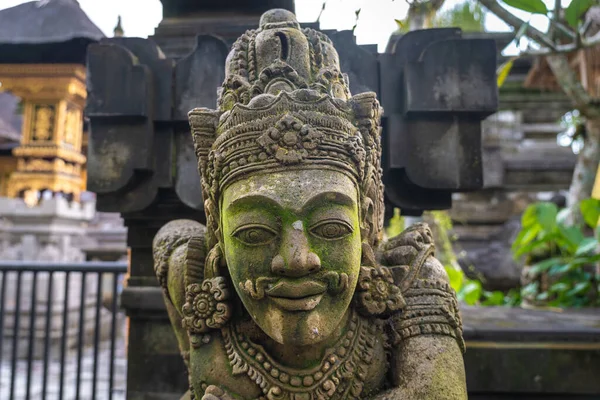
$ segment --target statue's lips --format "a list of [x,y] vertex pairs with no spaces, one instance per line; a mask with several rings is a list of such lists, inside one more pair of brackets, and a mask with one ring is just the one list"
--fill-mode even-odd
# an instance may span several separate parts
[[280,282],[274,286],[266,290],[266,294],[272,299],[272,301],[282,308],[289,311],[309,311],[313,309],[318,305],[327,289],[325,284],[313,281],[305,281],[300,283]]

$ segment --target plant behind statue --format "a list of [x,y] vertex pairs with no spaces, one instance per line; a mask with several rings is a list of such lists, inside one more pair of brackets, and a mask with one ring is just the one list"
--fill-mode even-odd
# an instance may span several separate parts
[[579,207],[586,225],[567,226],[565,219],[568,209],[559,210],[555,204],[547,202],[532,203],[525,211],[522,217],[522,228],[511,247],[516,258],[524,257],[525,265],[522,275],[522,285],[521,294],[525,306],[544,306],[565,307],[600,306],[599,289],[599,276],[595,264],[600,261],[597,224],[600,213],[600,200],[589,198],[581,202]]

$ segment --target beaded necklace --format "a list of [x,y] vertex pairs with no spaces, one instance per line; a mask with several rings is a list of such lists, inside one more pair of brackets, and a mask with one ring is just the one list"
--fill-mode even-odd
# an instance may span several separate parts
[[332,348],[327,350],[323,359],[318,366],[308,369],[294,369],[282,365],[269,356],[263,347],[250,341],[238,328],[227,327],[222,330],[226,352],[235,375],[245,374],[258,385],[263,393],[259,400],[325,400],[358,399],[362,391],[368,368],[372,361],[377,327],[373,324],[368,325],[353,311],[346,331]]

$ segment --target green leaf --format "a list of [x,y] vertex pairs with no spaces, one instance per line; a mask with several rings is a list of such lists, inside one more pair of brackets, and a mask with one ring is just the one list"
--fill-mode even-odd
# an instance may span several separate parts
[[515,256],[518,258],[524,255],[535,252],[540,251],[544,251],[548,250],[549,246],[549,240],[546,238],[542,238],[537,240],[536,240],[525,245],[519,248],[515,252]]
[[497,85],[499,89],[502,86],[510,72],[514,64],[514,58],[511,58],[511,59],[502,64],[497,70]]
[[521,230],[515,239],[511,247],[512,252],[515,253],[515,257],[518,257],[523,254],[521,250],[536,238],[538,233],[540,230],[539,224],[534,226],[525,228],[521,228]]
[[395,21],[397,25],[397,29],[400,31],[404,31],[405,27],[405,26],[404,22],[398,19],[393,20]]
[[491,292],[487,291],[483,291],[483,296],[485,299],[482,303],[482,305],[490,306],[494,306],[503,305],[504,303],[504,294],[500,291],[495,291]]
[[570,215],[570,209],[568,208],[563,208],[563,209],[559,211],[557,215],[556,222],[559,224],[565,224],[565,222]]
[[591,265],[595,263],[600,260],[600,254],[595,254],[593,255],[574,258],[574,259],[569,263],[575,267],[583,266],[587,265]]
[[553,266],[560,264],[563,260],[559,258],[554,257],[556,258],[552,258],[544,260],[533,265],[530,270],[532,273],[536,275],[549,269]]
[[521,220],[521,224],[523,228],[528,228],[534,226],[538,224],[537,217],[536,207],[536,203],[532,204],[530,204],[525,210],[522,216]]
[[554,284],[549,288],[550,293],[551,292],[557,293],[561,293],[565,292],[570,289],[570,285],[566,283],[562,282],[559,282]]
[[521,243],[523,246],[528,244],[536,239],[541,230],[541,226],[540,225],[536,225],[532,227],[525,231],[525,233],[521,239]]
[[546,231],[551,231],[556,225],[556,220],[558,212],[558,208],[555,203],[547,202],[541,202],[536,204],[536,218],[538,222],[542,227]]
[[541,292],[543,293],[539,293],[536,297],[536,300],[540,301],[544,301],[548,300],[549,296],[549,293],[547,292]]
[[573,264],[558,264],[553,266],[549,269],[548,273],[550,276],[561,275],[568,272],[573,268]]
[[548,12],[547,6],[545,4],[542,0],[503,0],[504,3],[508,5],[527,12],[538,14],[547,14]]
[[596,251],[598,247],[598,242],[595,237],[587,237],[580,243],[575,253],[575,256],[587,255]]
[[507,305],[512,306],[516,306],[520,304],[521,302],[521,292],[518,288],[514,288],[509,290],[505,297],[504,301]]
[[572,0],[568,7],[565,10],[565,18],[569,25],[574,28],[577,28],[578,23],[581,18],[589,8],[597,2],[597,0]]
[[560,224],[557,225],[562,237],[568,242],[569,248],[574,253],[578,247],[583,240],[584,239],[584,235],[579,227],[575,226],[570,226],[570,227]]
[[598,224],[598,220],[600,216],[600,200],[592,198],[588,198],[581,201],[580,205],[580,209],[586,224],[592,228],[596,228]]
[[575,296],[585,294],[591,287],[591,283],[589,282],[580,282],[575,285],[573,289],[572,289],[567,292],[567,296]]
[[454,266],[445,266],[445,269],[449,277],[451,287],[458,293],[462,287],[463,285],[464,277],[464,273],[463,271],[453,267]]
[[526,297],[528,297],[535,296],[538,290],[539,286],[538,282],[533,282],[528,284],[521,289],[521,296]]
[[517,252],[519,248],[523,247],[523,239],[525,236],[528,230],[528,228],[522,228],[517,235],[513,242],[511,246],[511,250],[513,253]]
[[463,301],[469,305],[475,305],[479,300],[482,294],[482,287],[480,282],[472,280],[469,280],[462,288],[459,294],[459,299]]

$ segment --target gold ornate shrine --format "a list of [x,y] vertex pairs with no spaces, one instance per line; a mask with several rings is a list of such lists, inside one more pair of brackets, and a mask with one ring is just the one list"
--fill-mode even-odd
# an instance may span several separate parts
[[10,177],[7,187],[7,196],[12,197],[25,197],[28,203],[35,204],[41,192],[62,193],[78,201],[85,184],[83,166],[87,159],[82,153],[83,131],[83,111],[87,94],[85,83],[85,67],[77,64],[39,64],[33,65],[11,64],[0,64],[0,90],[7,91],[22,99],[23,119],[21,145],[13,150],[13,155],[18,158],[17,169]]

